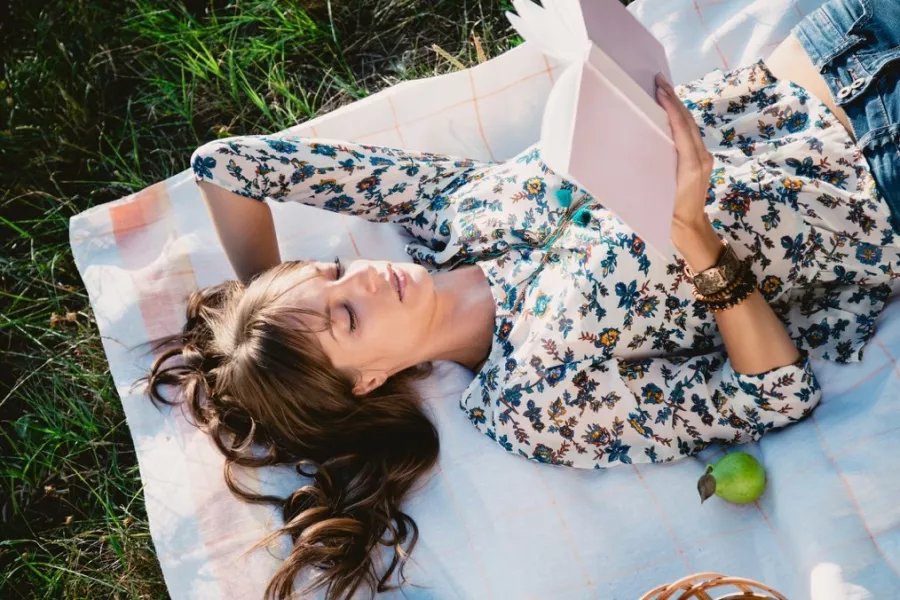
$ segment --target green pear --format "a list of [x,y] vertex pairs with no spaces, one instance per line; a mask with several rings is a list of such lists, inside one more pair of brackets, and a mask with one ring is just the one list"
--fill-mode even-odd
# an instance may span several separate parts
[[766,486],[766,477],[765,470],[755,457],[744,452],[734,452],[728,454],[713,465],[708,465],[705,474],[698,480],[698,489],[701,499],[701,503],[715,494],[727,501],[738,504],[745,504],[754,502],[761,496]]

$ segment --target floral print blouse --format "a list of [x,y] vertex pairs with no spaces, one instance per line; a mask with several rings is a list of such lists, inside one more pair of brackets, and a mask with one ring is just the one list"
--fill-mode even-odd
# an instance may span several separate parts
[[808,358],[857,362],[888,297],[900,250],[866,160],[827,106],[790,81],[776,80],[761,61],[730,71],[717,70],[675,89],[696,120],[715,162],[705,207],[713,225],[758,276],[760,291],[780,317],[803,356],[797,363],[752,376],[733,370],[712,314],[694,300],[679,257],[657,255],[597,199],[545,167],[537,145],[506,161],[493,163],[337,141],[276,136],[233,137],[203,145],[192,156],[194,176],[256,200],[295,201],[376,221],[398,223],[415,238],[406,248],[415,261],[435,271],[472,263],[484,270],[497,307],[492,350],[458,404],[473,425],[507,451],[537,462],[584,468],[667,461],[693,454],[713,442],[743,443],[808,416],[822,395]]

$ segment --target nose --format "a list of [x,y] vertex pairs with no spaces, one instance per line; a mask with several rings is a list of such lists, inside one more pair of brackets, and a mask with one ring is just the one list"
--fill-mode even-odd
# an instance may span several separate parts
[[[374,265],[369,265],[364,268],[351,271],[349,275],[334,283],[342,295],[352,296],[363,294],[372,296],[380,294],[389,283],[385,279],[379,272]],[[349,264],[345,264],[345,268],[349,270]]]
[[370,295],[374,295],[378,293],[380,289],[379,281],[380,277],[374,266],[368,265],[367,267],[358,271],[351,277],[346,279],[346,285],[348,290],[355,289]]
[[377,270],[370,264],[366,270],[364,282],[364,287],[369,294],[374,295],[380,291],[380,282],[381,278]]

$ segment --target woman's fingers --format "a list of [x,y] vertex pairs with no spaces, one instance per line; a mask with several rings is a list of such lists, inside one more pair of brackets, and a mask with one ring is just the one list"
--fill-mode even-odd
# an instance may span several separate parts
[[[684,160],[686,164],[699,165],[699,159],[695,141],[683,114],[678,105],[684,106],[664,82],[663,77],[657,75],[658,83],[657,94],[661,103],[666,110],[675,145],[679,156]],[[696,126],[691,118],[691,126]]]
[[669,92],[670,96],[678,101],[674,103],[682,115],[687,125],[698,152],[702,156],[706,151],[705,145],[701,136],[699,127],[697,125],[690,110],[678,98],[673,86],[668,82],[663,80]]
[[712,157],[706,149],[703,138],[691,112],[678,97],[675,90],[663,76],[660,74],[656,76],[658,96],[669,117],[669,124],[672,129],[672,137],[679,155],[684,159],[683,165],[690,169],[699,169],[712,168]]

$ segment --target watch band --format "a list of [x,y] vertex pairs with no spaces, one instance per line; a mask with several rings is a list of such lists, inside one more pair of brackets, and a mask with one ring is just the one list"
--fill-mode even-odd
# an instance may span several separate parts
[[718,258],[716,265],[699,273],[694,273],[689,266],[685,264],[684,273],[693,284],[699,293],[704,296],[711,296],[721,291],[738,278],[743,264],[730,245],[723,239],[723,249]]

